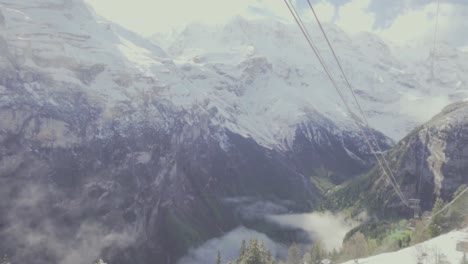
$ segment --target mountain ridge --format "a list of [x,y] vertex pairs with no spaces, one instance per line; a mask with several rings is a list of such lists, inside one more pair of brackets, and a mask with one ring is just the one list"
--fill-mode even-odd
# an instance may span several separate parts
[[[430,211],[438,197],[450,202],[453,195],[461,185],[468,183],[468,178],[464,172],[465,150],[465,136],[468,102],[458,102],[445,107],[441,112],[426,123],[416,128],[385,154],[397,183],[407,199],[419,199],[422,211]],[[355,179],[335,190],[331,195],[325,206],[351,208],[355,213],[365,209],[382,217],[389,216],[408,215],[412,211],[405,207],[384,175],[381,169],[376,165],[370,172]]]
[[[0,11],[3,18],[0,30],[0,104],[0,223],[1,249],[15,261],[41,263],[59,262],[69,264],[95,261],[99,257],[109,258],[113,264],[158,262],[172,264],[191,247],[234,228],[245,221],[237,208],[224,201],[248,197],[247,201],[284,204],[287,211],[307,211],[317,207],[330,185],[339,184],[369,170],[375,162],[373,156],[329,85],[316,62],[305,58],[304,44],[298,32],[291,33],[292,26],[274,22],[252,22],[237,18],[232,24],[204,35],[203,28],[195,27],[197,41],[192,41],[190,30],[183,32],[185,39],[166,51],[135,34],[94,14],[83,1],[73,0],[22,1],[0,0]],[[380,82],[379,74],[388,70],[387,78],[407,74],[404,92],[415,88],[412,75],[371,60],[361,51],[357,60],[360,66],[351,75],[362,88],[357,90],[358,95],[371,103],[368,107],[395,102],[397,97],[380,86],[378,90],[390,98],[373,96],[374,83]],[[382,133],[372,130],[383,149],[389,149],[394,142]],[[363,77],[359,72],[380,64],[381,72]],[[228,45],[236,36],[233,32],[245,34],[248,38],[240,38],[241,43],[234,47]],[[346,42],[352,39],[338,31],[333,38]],[[295,53],[280,53],[291,44]],[[331,183],[321,187],[319,178]],[[348,49],[345,54],[355,53],[356,49]],[[454,54],[461,61],[465,55]],[[207,40],[218,49],[206,45]],[[379,61],[386,54],[378,54]]]
[[[262,140],[261,134],[239,129],[236,118],[236,105],[219,97],[204,98],[203,85],[188,79],[185,69],[157,46],[152,46],[134,34],[94,16],[82,1],[52,1],[44,2],[33,0],[22,2],[1,0],[0,7],[6,25],[0,29],[0,40],[2,54],[0,80],[0,220],[1,254],[7,254],[14,262],[39,263],[58,262],[68,264],[91,262],[102,256],[114,263],[144,263],[155,260],[161,263],[173,263],[191,247],[234,228],[246,220],[225,199],[247,197],[253,202],[284,203],[288,211],[305,211],[315,207],[324,193],[309,179],[319,167],[337,183],[367,169],[373,162],[368,150],[361,145],[355,134],[344,129],[318,112],[308,110],[309,115],[300,125],[288,128],[288,132],[299,136],[289,138],[289,142]],[[253,58],[241,65],[245,82],[253,81],[267,63],[262,59]],[[329,160],[317,155],[312,159],[304,157],[315,149],[328,156],[338,153],[339,159]],[[377,136],[385,145],[389,139],[376,131]],[[248,121],[240,126],[255,128],[255,123]],[[340,167],[340,161],[347,164],[346,170]],[[193,67],[203,73],[204,69]]]

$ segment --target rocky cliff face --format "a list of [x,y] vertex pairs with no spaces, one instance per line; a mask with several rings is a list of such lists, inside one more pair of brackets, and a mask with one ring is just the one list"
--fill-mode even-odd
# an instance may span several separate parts
[[422,200],[422,205],[424,209],[430,209],[436,197],[441,197],[446,200],[450,200],[453,194],[460,185],[468,183],[468,176],[466,173],[468,157],[468,145],[466,145],[468,138],[468,104],[464,102],[460,102],[446,107],[436,116],[430,121],[417,129],[399,143],[392,151],[392,161],[398,164],[397,171],[397,176],[405,186],[403,191],[409,198],[414,197]]
[[[150,118],[162,118],[164,125],[140,120],[145,111],[132,113],[103,125],[97,117],[102,109],[93,105],[82,95],[66,94],[57,106],[39,107],[26,101],[1,109],[0,190],[2,197],[0,222],[2,242],[0,247],[16,261],[43,263],[58,261],[62,263],[80,263],[84,255],[91,260],[102,255],[117,263],[145,263],[155,259],[163,263],[172,263],[190,247],[241,224],[243,219],[224,201],[229,198],[244,197],[275,203],[287,202],[289,210],[302,211],[312,209],[323,194],[309,179],[318,168],[324,168],[336,183],[369,167],[371,160],[365,153],[359,158],[349,156],[342,141],[323,129],[311,135],[321,139],[316,142],[302,134],[314,132],[298,129],[298,139],[293,150],[286,152],[268,149],[259,145],[253,140],[209,124],[209,117],[182,112],[172,112],[170,105],[154,102]],[[196,124],[187,123],[185,119],[189,117],[197,120]],[[348,148],[359,148],[349,143]]]
[[[184,74],[195,83],[212,85],[199,85],[207,97],[221,96],[222,101],[238,107],[229,110],[235,111],[235,117],[243,130],[262,141],[274,145],[275,138],[291,138],[295,134],[287,127],[300,123],[310,110],[316,110],[342,127],[353,127],[339,97],[324,73],[321,66],[296,25],[266,19],[252,20],[237,17],[222,25],[206,25],[194,24],[165,36],[160,34],[154,37],[154,41],[163,45],[166,50],[184,70]],[[443,107],[466,97],[468,79],[465,73],[468,69],[468,53],[440,44],[435,62],[436,74],[431,76],[430,43],[425,47],[397,47],[370,33],[349,35],[334,24],[324,24],[325,29],[337,53],[346,74],[354,88],[356,95],[372,126],[397,141],[441,111]],[[339,70],[316,23],[311,22],[307,26],[313,39],[334,76],[339,76]],[[350,100],[352,96],[340,78],[337,84],[353,110],[358,114],[358,107]]]
[[[433,118],[427,123],[419,127],[403,139],[386,154],[389,164],[398,183],[407,199],[421,199],[421,206],[423,210],[431,210],[436,197],[440,197],[447,201],[451,200],[454,193],[460,185],[468,183],[467,166],[468,154],[467,149],[468,105],[465,101],[448,106],[440,113]],[[389,215],[397,213],[410,213],[409,209],[404,206],[383,174],[379,166],[375,166],[371,172],[348,184],[331,195],[331,206],[340,204],[346,207],[366,208],[381,215]]]
[[[20,1],[0,0],[0,159],[0,254],[8,254],[15,263],[90,263],[101,255],[114,263],[173,263],[190,247],[242,224],[243,218],[229,201],[239,199],[284,204],[286,210],[297,211],[313,209],[323,192],[309,177],[319,175],[338,183],[368,169],[373,163],[368,150],[354,129],[339,124],[317,111],[309,110],[301,122],[286,125],[293,135],[283,138],[260,133],[248,134],[258,127],[249,119],[234,118],[239,113],[248,113],[234,102],[217,97],[201,97],[200,87],[212,87],[212,82],[203,82],[204,74],[196,82],[187,78],[183,72],[188,69],[204,73],[204,69],[196,65],[178,65],[161,49],[136,35],[97,17],[83,2],[74,0]],[[263,59],[253,58],[238,64],[243,74],[230,81],[251,84],[272,67]],[[375,132],[384,147],[392,142],[383,135]],[[226,77],[221,73],[211,74],[209,78],[219,78],[219,84]],[[242,84],[233,88],[236,93],[242,93]]]

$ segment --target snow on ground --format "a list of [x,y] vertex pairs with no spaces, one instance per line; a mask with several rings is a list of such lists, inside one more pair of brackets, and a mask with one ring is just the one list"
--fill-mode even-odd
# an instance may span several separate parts
[[[463,253],[457,251],[456,248],[457,243],[461,241],[468,241],[468,228],[464,230],[453,231],[417,245],[394,252],[382,254],[363,259],[359,259],[359,264],[418,264],[418,258],[425,264],[436,264],[440,263],[453,264],[459,264],[463,256]],[[436,262],[437,255],[441,256],[443,254],[447,262]],[[343,263],[346,264],[353,264],[357,263],[354,260]]]

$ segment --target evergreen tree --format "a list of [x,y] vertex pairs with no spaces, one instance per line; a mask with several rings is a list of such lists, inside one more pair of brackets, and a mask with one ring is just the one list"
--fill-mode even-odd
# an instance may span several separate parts
[[461,196],[462,192],[466,190],[467,186],[466,184],[462,184],[453,195],[452,200],[458,198],[449,208],[445,214],[444,212],[445,221],[443,222],[447,225],[443,228],[448,227],[452,229],[464,227],[465,223],[468,219],[466,212],[466,208],[468,208],[468,192],[466,192]]
[[337,248],[333,248],[333,250],[329,252],[328,253],[328,258],[333,261],[336,261],[337,260],[339,256],[339,252],[335,249]]
[[7,255],[5,255],[1,258],[0,263],[1,264],[11,264],[11,261],[10,263],[9,259]]
[[241,264],[247,252],[246,240],[242,240],[242,242],[239,252],[239,256],[236,261],[237,264]]
[[[433,216],[429,225],[429,233],[430,237],[434,237],[439,236],[442,232],[442,228],[444,220],[444,217],[442,213],[436,214],[438,215]],[[444,205],[444,201],[440,198],[437,198],[432,211],[432,215],[437,213],[442,209]]]
[[332,251],[333,252],[330,252],[329,256],[331,260],[337,260],[337,259],[339,255],[339,253],[336,249],[335,247]]
[[259,241],[256,239],[251,239],[249,245],[246,245],[245,241],[243,241],[240,252],[238,257],[235,261],[235,263],[240,264],[276,264],[276,261],[272,255],[272,254],[263,241]]
[[367,240],[368,250],[368,254],[372,255],[372,254],[376,252],[379,247],[379,242],[375,239],[369,239]]
[[100,259],[95,263],[98,264],[108,264],[105,262],[101,259]]
[[357,232],[351,236],[343,245],[343,251],[346,257],[354,259],[364,257],[368,255],[368,246],[366,238],[361,232]]
[[241,263],[246,264],[264,264],[262,263],[261,252],[259,246],[258,240],[254,239],[253,238],[250,242],[250,244],[248,250],[242,259],[244,261]]
[[298,246],[297,247],[296,243],[293,243],[289,249],[288,251],[288,255],[287,264],[301,264],[301,258]]
[[244,240],[242,240],[242,242],[240,250],[240,256],[243,256],[246,252],[246,241]]
[[430,237],[426,224],[424,221],[418,220],[415,225],[415,228],[412,234],[411,243],[413,245],[420,243],[429,239]]
[[221,255],[219,249],[217,252],[216,264],[221,264]]
[[272,263],[274,260],[270,250],[267,249],[266,252],[266,259],[268,263]]
[[406,246],[410,246],[411,242],[411,236],[409,235],[408,234],[405,238],[405,240]]
[[260,251],[262,263],[269,264],[273,262],[274,260],[270,251],[266,246],[264,242],[262,240],[259,244]]
[[306,264],[312,264],[314,263],[312,259],[311,254],[308,252],[306,252],[303,257],[303,263]]
[[310,254],[311,258],[313,264],[319,263],[326,257],[326,253],[324,249],[323,245],[321,241],[316,241],[312,246]]

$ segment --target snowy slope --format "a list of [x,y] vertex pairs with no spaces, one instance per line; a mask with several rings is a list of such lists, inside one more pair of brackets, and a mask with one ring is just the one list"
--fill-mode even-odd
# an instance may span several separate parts
[[[394,252],[382,254],[364,259],[359,259],[359,264],[389,264],[398,263],[405,264],[418,263],[418,259],[421,259],[420,263],[429,264],[443,263],[452,264],[460,264],[464,253],[456,251],[456,244],[461,241],[468,241],[468,228],[463,231],[453,231],[417,245]],[[445,257],[440,258],[445,260],[448,262],[436,262],[436,256],[440,256],[443,254]],[[343,263],[346,264],[353,264],[357,263],[354,260]]]
[[[109,23],[93,13],[83,1],[75,0],[54,0],[40,1],[26,0],[22,1],[8,0],[1,0],[0,5],[0,11],[5,19],[4,24],[0,29],[0,35],[9,52],[8,56],[16,68],[27,68],[48,76],[57,82],[63,83],[81,90],[103,104],[108,104],[110,109],[119,102],[132,99],[139,103],[142,99],[143,95],[149,91],[156,92],[179,78],[173,74],[168,75],[173,66],[164,51],[145,39],[114,24]],[[53,87],[37,87],[38,90],[51,89]],[[134,89],[127,89],[130,85]],[[59,89],[64,89],[62,85]]]
[[[354,127],[339,98],[296,26],[284,24],[273,20],[249,21],[239,17],[231,20],[228,24],[219,26],[189,25],[176,38],[173,30],[164,40],[164,35],[160,34],[154,37],[156,42],[163,43],[170,54],[176,58],[176,63],[185,69],[185,74],[210,97],[217,98],[236,109],[237,123],[243,123],[254,136],[269,134],[269,138],[276,139],[288,138],[291,133],[291,128],[307,119],[307,114],[310,109],[315,109],[345,128]],[[466,98],[468,60],[468,54],[443,46],[437,52],[435,80],[431,78],[427,49],[421,48],[406,51],[419,56],[410,56],[400,51],[404,50],[387,44],[377,36],[367,33],[354,36],[350,36],[333,25],[326,25],[326,29],[335,47],[347,74],[373,126],[396,140],[400,139],[415,126],[427,120],[451,102]],[[313,37],[333,71],[337,74],[338,70],[316,26],[310,23],[310,29]],[[351,100],[352,96],[342,84],[342,91],[357,113],[357,108]],[[216,105],[224,111],[230,111],[224,106]]]
[[[119,104],[130,102],[134,110],[155,100],[166,100],[181,110],[209,115],[211,124],[254,139],[263,146],[288,149],[294,140],[298,126],[313,123],[321,127],[330,120],[337,124],[332,133],[339,137],[345,130],[357,135],[356,128],[335,91],[296,27],[272,20],[248,21],[238,16],[225,25],[216,26],[190,25],[182,31],[174,30],[168,34],[157,34],[158,41],[167,51],[128,31],[99,17],[81,1],[75,0],[20,1],[0,0],[0,6],[5,22],[0,28],[0,34],[11,52],[10,56],[22,67],[30,67],[50,76],[56,81],[75,85],[105,107],[103,119],[119,116]],[[450,102],[465,99],[467,92],[468,54],[445,47],[439,49],[437,59],[437,73],[434,80],[430,79],[429,62],[423,50],[410,57],[402,50],[390,46],[374,35],[368,34],[350,36],[332,25],[326,25],[327,29],[359,98],[374,128],[397,140],[417,125],[425,121]],[[332,62],[331,53],[326,53],[325,44],[316,27],[311,25],[312,34],[328,62]],[[341,85],[343,92],[356,113],[350,92]],[[337,73],[337,67],[332,64],[332,70]]]
[[[203,68],[203,62],[195,63],[186,63],[179,57],[176,64],[161,48],[130,32],[97,16],[82,0],[50,0],[44,1],[28,0],[24,1],[0,0],[0,9],[4,22],[0,29],[1,42],[8,52],[7,58],[10,72],[14,74],[16,68],[25,68],[42,74],[53,80],[57,84],[46,87],[39,82],[31,81],[29,92],[39,100],[45,100],[39,95],[59,90],[64,91],[68,86],[69,92],[83,92],[104,108],[101,118],[103,122],[121,117],[122,111],[139,111],[143,106],[151,108],[153,102],[167,100],[180,111],[195,112],[195,116],[201,114],[210,115],[211,125],[218,125],[239,134],[252,137],[262,145],[272,147],[282,147],[286,136],[291,140],[296,130],[297,120],[296,116],[305,114],[294,110],[298,98],[292,98],[287,102],[291,110],[275,103],[280,99],[276,93],[266,100],[270,106],[256,105],[254,96],[263,96],[263,91],[259,91],[247,101],[232,94],[237,87],[225,93],[225,79],[231,80],[228,86],[238,81],[231,79],[230,75],[238,75],[242,82],[253,83],[257,73],[264,67],[262,57],[244,60],[251,52],[249,47],[244,47],[227,54],[214,52],[208,55],[211,59],[230,62],[226,71],[233,71],[225,76],[208,66]],[[285,113],[279,120],[260,113],[271,111]],[[12,102],[7,93],[2,96],[4,101]],[[40,102],[42,104],[56,104],[53,100]],[[156,124],[161,125],[156,116],[152,121]],[[185,120],[195,124],[198,120]],[[263,86],[263,80],[258,87]]]
[[[209,115],[211,125],[223,127],[241,135],[255,139],[261,145],[273,148],[289,148],[294,140],[298,127],[304,124],[326,125],[330,120],[338,125],[331,132],[338,137],[345,131],[357,135],[356,128],[335,91],[296,27],[272,20],[249,21],[239,17],[232,19],[227,25],[215,26],[190,25],[183,30],[158,35],[159,41],[167,51],[128,31],[97,16],[82,1],[72,0],[22,1],[0,0],[1,11],[6,20],[0,31],[16,62],[46,74],[56,81],[74,85],[105,107],[103,119],[118,117],[121,104],[131,102],[131,108],[136,109],[153,101],[167,100],[180,110]],[[375,36],[366,34],[351,37],[331,24],[327,29],[361,102],[371,121],[371,125],[396,140],[437,112],[448,103],[465,98],[468,54],[446,48],[440,51],[439,73],[434,82],[428,81],[428,62],[426,57],[410,58],[399,53]],[[315,28],[311,26],[312,32],[327,61],[332,62],[330,53],[326,53],[324,42]],[[342,91],[349,100],[353,97],[342,85]],[[349,101],[356,113],[356,106]]]

